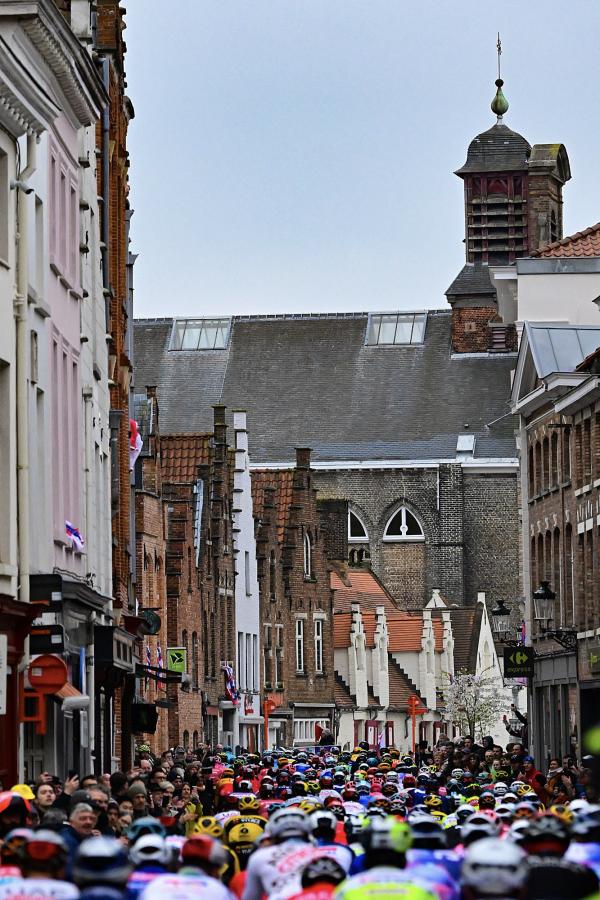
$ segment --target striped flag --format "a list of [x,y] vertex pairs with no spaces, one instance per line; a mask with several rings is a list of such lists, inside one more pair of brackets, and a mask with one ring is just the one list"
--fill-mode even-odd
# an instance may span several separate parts
[[[148,667],[151,667],[152,663],[151,649],[149,643],[147,643],[146,648],[146,663]],[[145,688],[147,692],[149,684],[149,679],[148,674],[145,680]]]
[[66,536],[70,539],[74,550],[81,553],[84,551],[85,542],[79,530],[69,521],[65,521]]
[[[161,647],[158,643],[157,650],[157,666],[161,671],[164,667]],[[167,685],[157,680],[157,689],[160,684],[163,690],[167,690]]]

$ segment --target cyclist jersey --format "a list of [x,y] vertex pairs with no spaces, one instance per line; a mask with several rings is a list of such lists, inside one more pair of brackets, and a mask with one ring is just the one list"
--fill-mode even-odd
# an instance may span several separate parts
[[220,881],[201,872],[192,875],[172,874],[157,876],[144,890],[141,895],[141,900],[190,900],[235,900],[234,896]]
[[569,846],[564,856],[565,860],[581,864],[593,869],[597,876],[600,878],[600,843],[592,842],[572,842]]
[[289,900],[331,900],[333,893],[335,890],[335,886],[325,882],[321,882],[311,886],[292,896]]
[[335,900],[395,900],[395,898],[405,898],[405,900],[437,900],[437,895],[435,890],[428,887],[426,883],[413,874],[395,867],[377,866],[350,878],[337,887],[333,896]]
[[20,878],[9,879],[0,884],[0,900],[34,900],[34,898],[58,898],[58,900],[69,900],[80,897],[79,891],[73,883],[60,880],[45,878]]
[[407,851],[406,857],[407,863],[407,868],[432,863],[443,867],[455,881],[459,881],[463,855],[461,852],[456,849],[452,850],[446,849],[431,850],[412,848]]
[[306,864],[324,856],[333,857],[348,873],[354,856],[349,848],[341,845],[332,845],[319,847],[297,839],[292,839],[285,842],[256,850],[250,857],[246,871],[247,877],[242,900],[260,900],[264,894],[271,900],[282,900],[302,891],[301,876]]
[[145,888],[158,876],[166,874],[165,868],[158,866],[146,866],[135,871],[130,875],[125,889],[124,896],[125,900],[136,900]]

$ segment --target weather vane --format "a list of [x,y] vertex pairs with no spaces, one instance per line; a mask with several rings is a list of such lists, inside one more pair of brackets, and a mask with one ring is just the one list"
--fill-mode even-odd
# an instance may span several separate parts
[[496,48],[497,46],[498,64],[498,79],[502,78],[501,77],[501,59],[502,49],[501,40],[499,31],[497,37],[497,41]]

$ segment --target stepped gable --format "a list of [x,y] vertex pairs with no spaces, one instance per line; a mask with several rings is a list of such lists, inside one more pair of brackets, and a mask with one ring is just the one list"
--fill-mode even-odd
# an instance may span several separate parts
[[406,710],[409,697],[413,695],[417,696],[422,706],[426,706],[415,685],[395,659],[390,655],[388,659],[389,701],[389,709],[394,710]]

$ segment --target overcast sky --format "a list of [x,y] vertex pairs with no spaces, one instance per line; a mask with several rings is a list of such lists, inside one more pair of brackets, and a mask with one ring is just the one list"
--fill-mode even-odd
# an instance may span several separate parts
[[169,0],[127,0],[127,86],[137,114],[130,128],[134,250],[140,254],[135,268],[136,316],[240,314],[407,309],[445,306],[444,292],[464,262],[462,183],[452,172],[464,162],[469,141],[496,121],[489,107],[495,91],[497,29],[502,33],[504,91],[511,105],[504,122],[533,143],[564,142],[569,153],[573,178],[564,190],[565,235],[600,221],[597,78],[600,5],[596,0],[485,0]]

